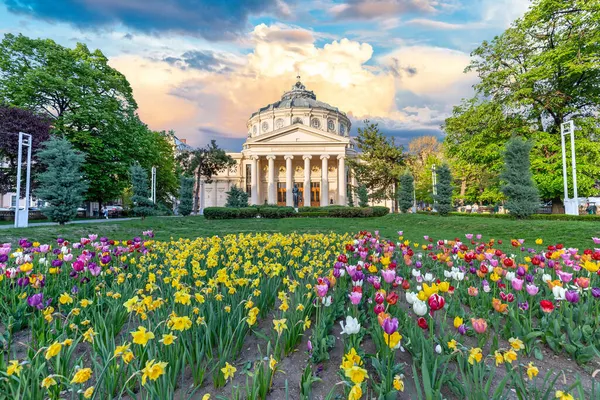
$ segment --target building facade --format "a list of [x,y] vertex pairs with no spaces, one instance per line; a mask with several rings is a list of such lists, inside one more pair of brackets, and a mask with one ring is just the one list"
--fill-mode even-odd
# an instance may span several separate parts
[[299,206],[347,205],[347,186],[354,183],[349,175],[346,160],[357,155],[349,135],[351,123],[345,113],[326,103],[318,101],[314,92],[307,90],[299,78],[291,90],[284,93],[281,99],[253,113],[247,123],[248,136],[241,153],[228,153],[236,162],[235,166],[214,176],[211,183],[201,182],[200,208],[225,205],[228,191],[234,184],[247,191],[250,204],[273,204],[293,206],[293,187],[298,187]]

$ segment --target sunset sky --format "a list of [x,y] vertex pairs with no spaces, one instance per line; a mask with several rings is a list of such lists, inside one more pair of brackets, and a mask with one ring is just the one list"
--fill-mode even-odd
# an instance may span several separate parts
[[83,42],[91,49],[100,49],[109,57],[111,65],[123,73],[132,85],[142,120],[155,130],[172,129],[192,145],[202,145],[213,139],[228,150],[239,151],[246,136],[246,121],[252,112],[280,98],[293,84],[298,72],[308,89],[315,91],[317,98],[346,111],[353,122],[352,136],[365,118],[377,122],[384,131],[402,143],[426,133],[441,136],[440,125],[461,98],[470,96],[476,76],[462,72],[470,60],[469,54],[478,44],[502,32],[514,19],[523,15],[529,4],[525,0],[155,0],[0,0],[0,33],[20,33],[32,37],[50,38],[65,46],[73,47],[76,42]]

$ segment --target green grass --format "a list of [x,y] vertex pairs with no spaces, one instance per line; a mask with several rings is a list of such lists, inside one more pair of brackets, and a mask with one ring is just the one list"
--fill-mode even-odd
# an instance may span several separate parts
[[397,230],[403,230],[406,238],[423,243],[423,236],[428,235],[436,239],[464,238],[464,233],[483,234],[485,239],[492,238],[508,241],[513,238],[521,238],[533,245],[533,241],[538,238],[543,238],[545,244],[563,242],[566,246],[584,248],[594,247],[591,236],[600,236],[600,223],[587,221],[568,221],[512,220],[493,218],[454,216],[442,217],[434,215],[408,214],[405,215],[390,215],[379,218],[302,218],[276,219],[216,220],[207,220],[202,217],[154,217],[143,220],[118,221],[103,223],[80,224],[0,230],[0,242],[14,242],[23,237],[40,242],[50,242],[61,236],[69,240],[76,240],[90,233],[94,233],[119,240],[140,236],[143,230],[154,229],[157,239],[164,240],[183,238],[253,232],[312,233],[333,231],[339,233],[349,232],[353,233],[363,230],[379,230],[383,236],[395,239]]

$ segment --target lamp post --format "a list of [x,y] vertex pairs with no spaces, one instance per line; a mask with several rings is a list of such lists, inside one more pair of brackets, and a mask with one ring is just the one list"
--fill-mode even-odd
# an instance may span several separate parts
[[[15,210],[15,220],[14,224],[15,228],[28,227],[29,198],[30,192],[31,153],[32,149],[32,138],[30,134],[19,132],[18,162],[17,167],[17,175],[16,194],[17,200]],[[19,204],[20,202],[21,178],[23,145],[27,147],[26,181],[25,202],[24,210],[21,212]]]
[[152,167],[151,172],[151,198],[152,202],[156,204],[156,167]]
[[[564,197],[565,213],[569,215],[579,215],[579,208],[577,184],[576,167],[575,144],[574,131],[575,129],[574,122],[573,120],[561,124],[561,143],[562,151],[563,173]],[[569,199],[567,176],[566,153],[565,135],[570,135],[572,176],[573,184],[573,198]]]
[[437,190],[437,181],[436,166],[434,163],[432,166],[432,191],[434,203],[433,209],[434,213],[436,210],[435,206],[436,202]]

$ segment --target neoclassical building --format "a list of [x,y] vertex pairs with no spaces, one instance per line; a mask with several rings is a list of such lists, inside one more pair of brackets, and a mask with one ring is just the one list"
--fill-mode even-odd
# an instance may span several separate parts
[[284,93],[280,100],[266,106],[253,113],[247,123],[248,136],[241,153],[228,153],[237,162],[234,167],[217,175],[212,181],[201,185],[200,208],[225,205],[228,190],[234,185],[245,189],[249,195],[250,204],[264,204],[293,205],[293,187],[297,186],[299,190],[299,206],[323,206],[331,204],[347,205],[347,188],[349,177],[346,160],[357,156],[349,135],[351,123],[346,114],[335,107],[318,100],[313,91],[308,91],[299,78],[291,90]]

